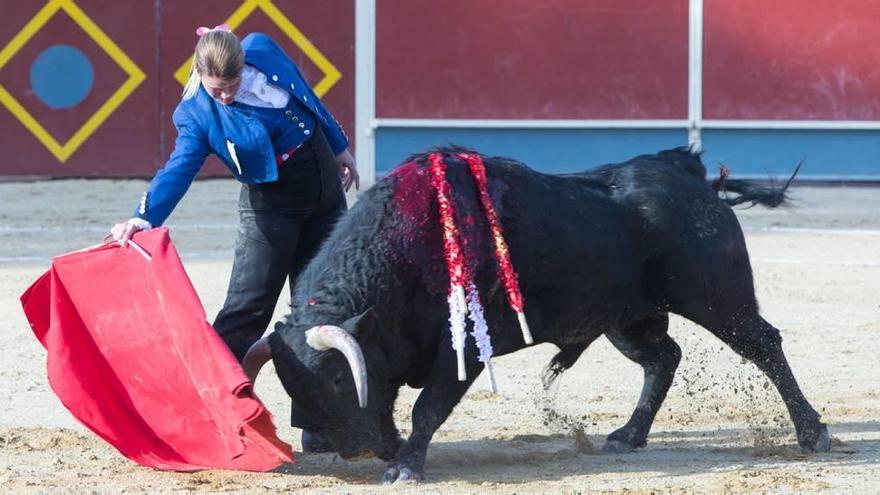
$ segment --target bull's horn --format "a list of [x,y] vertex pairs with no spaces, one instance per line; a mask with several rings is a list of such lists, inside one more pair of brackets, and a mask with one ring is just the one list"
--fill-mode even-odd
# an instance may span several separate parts
[[357,391],[359,406],[364,409],[367,405],[367,374],[365,362],[362,351],[357,341],[350,333],[339,327],[330,325],[320,325],[306,331],[306,341],[309,346],[318,351],[325,351],[331,349],[336,349],[343,353],[351,369]]
[[271,350],[269,345],[268,336],[260,339],[251,346],[247,352],[242,362],[242,366],[248,378],[254,383],[260,370],[271,358]]

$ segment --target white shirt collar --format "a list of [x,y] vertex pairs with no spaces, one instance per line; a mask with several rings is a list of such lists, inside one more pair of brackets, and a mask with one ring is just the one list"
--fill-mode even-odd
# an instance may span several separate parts
[[286,107],[289,101],[289,93],[285,90],[274,85],[268,82],[266,75],[254,67],[249,65],[245,65],[242,71],[241,78],[241,83],[234,99],[241,103],[253,106],[268,108],[282,108]]

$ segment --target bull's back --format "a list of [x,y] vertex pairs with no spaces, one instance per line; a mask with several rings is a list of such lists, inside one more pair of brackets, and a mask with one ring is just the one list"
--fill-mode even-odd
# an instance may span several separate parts
[[642,295],[640,281],[643,260],[639,218],[629,209],[614,201],[605,187],[591,180],[574,177],[549,176],[528,171],[513,173],[489,169],[489,177],[505,180],[501,219],[513,262],[527,303],[530,320],[539,319],[544,327],[535,331],[537,339],[544,335],[545,340],[581,338],[591,339],[590,331],[599,332],[629,315],[649,311]]

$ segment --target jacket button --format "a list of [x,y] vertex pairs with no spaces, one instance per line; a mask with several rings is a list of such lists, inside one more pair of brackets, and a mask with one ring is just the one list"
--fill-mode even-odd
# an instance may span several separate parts
[[303,101],[306,102],[308,101],[307,96],[308,95],[303,95]]
[[299,121],[299,117],[297,116],[293,116],[292,121],[295,122]]
[[289,154],[287,153],[285,153],[281,155],[282,160],[286,161],[289,157]]
[[290,117],[294,114],[293,113],[291,110],[287,110],[286,112],[285,110],[285,115],[289,117]]
[[303,131],[306,136],[310,135],[310,130],[307,129]]
[[300,128],[304,128],[305,126],[305,124],[301,122],[300,121],[299,126]]
[[293,83],[290,84],[290,89],[293,90],[295,89],[295,84]]
[[278,80],[278,76],[276,75],[272,75],[272,80],[273,82],[277,82]]

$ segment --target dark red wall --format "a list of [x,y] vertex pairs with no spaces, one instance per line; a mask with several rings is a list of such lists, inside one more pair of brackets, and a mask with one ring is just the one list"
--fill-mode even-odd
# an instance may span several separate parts
[[[376,0],[376,113],[378,118],[569,119],[686,119],[688,98],[688,0]],[[880,120],[880,2],[869,0],[704,0],[703,117],[709,119],[773,119]],[[190,56],[197,26],[221,24],[244,0],[77,0],[77,4],[146,74],[146,81],[62,164],[6,108],[0,108],[0,175],[91,176],[149,176],[170,154],[175,133],[169,118],[182,90],[172,73]],[[0,82],[59,142],[67,140],[125,79],[123,72],[61,11],[0,69]],[[272,0],[275,4],[343,74],[324,99],[353,138],[354,115],[354,0]],[[36,97],[30,87],[29,72],[33,59],[48,46],[60,43],[74,45],[94,62],[95,84],[88,98],[70,110],[51,110]],[[260,29],[275,37],[302,67],[313,84],[320,78],[316,67],[259,9],[236,30],[241,34]],[[46,3],[0,0],[0,50]],[[214,162],[206,168],[208,173],[224,173]]]
[[[63,164],[5,108],[0,108],[0,149],[5,157],[0,161],[0,175],[128,175],[134,173],[144,174],[156,163],[158,150],[158,112],[157,95],[160,82],[154,71],[156,28],[152,2],[121,2],[114,0],[83,0],[76,3],[146,74],[147,78],[109,118]],[[9,61],[0,71],[0,84],[62,145],[116,90],[129,76],[63,11],[58,11]],[[46,48],[59,43],[70,44],[85,53],[92,62],[94,73],[94,86],[85,100],[72,109],[51,110],[35,96],[30,85],[30,66],[35,57]],[[44,2],[3,1],[3,21],[0,25],[0,47],[5,46],[43,6]]]
[[635,119],[687,118],[688,103],[688,0],[557,0],[550,2],[527,0],[411,0],[377,2],[377,117],[400,118]]
[[[6,108],[0,108],[0,148],[5,156],[0,162],[0,175],[101,176],[149,176],[164,163],[173,145],[175,134],[170,114],[179,100],[182,87],[172,74],[191,54],[196,41],[195,28],[201,25],[211,26],[222,23],[242,4],[242,0],[165,0],[149,1],[77,0],[76,5],[146,73],[146,79],[63,164]],[[62,144],[102,105],[128,76],[63,11],[59,11],[0,71],[0,84],[35,117]],[[272,0],[273,4],[307,37],[343,75],[323,98],[346,129],[354,129],[354,0]],[[94,71],[94,85],[88,97],[73,108],[55,111],[36,98],[31,89],[29,77],[31,63],[43,49],[59,43],[69,44],[85,53],[92,63]],[[240,36],[256,30],[268,33],[299,63],[309,81],[316,84],[321,74],[293,42],[258,8],[235,30]],[[0,0],[4,20],[0,25],[1,50],[46,3]],[[205,170],[208,174],[223,172],[213,160]]]
[[704,0],[704,66],[703,112],[706,119],[880,120],[880,2],[873,0],[735,0]]

